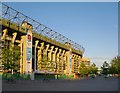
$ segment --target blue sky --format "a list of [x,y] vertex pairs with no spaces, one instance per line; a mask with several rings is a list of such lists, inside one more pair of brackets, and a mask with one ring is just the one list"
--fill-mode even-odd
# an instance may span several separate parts
[[97,66],[100,66],[105,60],[107,61],[116,56],[117,56],[118,52],[118,12],[117,1],[116,3],[114,2],[110,3],[108,2],[104,3],[96,2],[97,3],[92,2],[88,3],[89,2],[83,3],[84,2],[70,3],[45,3],[38,2],[32,3],[27,2],[25,3],[16,3],[18,2],[10,3],[6,2],[6,4],[28,16],[47,26],[61,34],[78,43],[84,47],[85,49],[85,51],[84,56],[90,58],[91,60],[91,62],[93,62],[97,64]]

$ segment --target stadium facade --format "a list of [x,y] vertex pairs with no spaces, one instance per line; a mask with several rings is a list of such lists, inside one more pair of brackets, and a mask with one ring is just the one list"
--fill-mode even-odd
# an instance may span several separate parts
[[13,9],[6,5],[2,4],[3,7],[2,12],[2,17],[0,20],[0,25],[2,26],[1,37],[2,47],[3,49],[6,41],[8,43],[8,47],[12,42],[12,46],[17,45],[19,48],[20,54],[20,67],[19,72],[22,73],[28,74],[33,72],[34,71],[38,72],[39,73],[43,73],[48,72],[46,73],[63,74],[76,74],[78,73],[78,69],[82,60],[83,55],[84,51],[84,48],[80,45],[67,38],[56,32],[36,21]]

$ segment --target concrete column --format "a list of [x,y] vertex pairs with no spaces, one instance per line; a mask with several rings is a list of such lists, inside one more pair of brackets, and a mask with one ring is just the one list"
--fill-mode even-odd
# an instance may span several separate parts
[[36,63],[37,65],[36,60],[36,49],[39,42],[37,39],[35,42],[34,55],[34,71],[36,71]]
[[51,46],[51,48],[48,54],[48,57],[51,62],[52,60],[52,54],[54,46]]
[[26,36],[23,36],[21,37],[23,42],[21,43],[23,44],[21,48],[23,49],[22,52],[23,50],[22,54],[23,53],[22,59],[23,65],[22,63],[23,67],[23,73],[26,73],[26,54],[27,56],[26,51]]
[[42,51],[44,48],[44,43],[43,41],[40,45],[40,47],[38,51],[37,58],[38,56],[37,68],[39,70],[41,70],[41,64],[42,60],[41,62],[42,58]]
[[4,40],[7,33],[8,29],[4,29],[3,31],[3,35],[2,35],[1,39]]
[[82,61],[81,60],[81,56],[78,56],[78,69],[80,65],[80,64]]
[[58,48],[55,48],[55,50],[53,54],[53,61],[56,62],[56,55]]
[[47,54],[47,50],[48,51],[50,45],[48,44],[47,43],[46,47],[43,52],[43,56],[47,56],[48,58]]
[[70,76],[72,73],[72,53],[71,48],[70,50],[66,52],[66,57],[67,55],[66,59],[67,57],[67,72]]
[[[27,74],[31,74],[32,70],[32,25],[28,23],[25,21],[22,22],[22,28],[23,26],[26,30],[26,36],[25,36],[23,44],[24,46],[23,51],[24,49],[23,54],[25,54],[27,55],[23,55],[27,57],[23,57],[27,59],[24,59],[24,60],[26,64],[25,70],[26,68],[25,73]],[[25,53],[25,52],[26,52],[27,53]]]
[[16,38],[17,34],[17,33],[13,33],[12,36],[13,34],[12,42],[13,44]]
[[76,67],[77,59],[77,55],[75,55],[74,67],[74,73],[76,73]]
[[57,70],[56,68],[57,64],[57,55],[56,54],[58,50],[58,48],[55,48],[55,51],[53,53],[53,59],[52,59],[54,63],[55,67],[54,72],[58,71]]
[[62,73],[64,73],[63,69],[64,59],[65,50],[63,50],[60,57],[61,58],[60,62],[60,66],[61,68],[60,69]]
[[67,51],[66,54],[66,59],[67,63],[66,74],[69,74],[70,72],[70,58],[69,51]]
[[45,52],[47,52],[49,48],[50,45],[48,43],[46,46]]
[[66,53],[65,51],[64,56],[64,63],[65,69],[64,70],[64,74],[67,74],[67,60],[66,56],[67,58]]
[[74,68],[74,72],[77,73],[78,71],[78,66],[77,68],[78,60],[78,55],[75,55]]
[[26,38],[27,42],[27,46],[26,44],[27,52],[26,50],[27,54],[26,56],[27,56],[26,62],[27,61],[26,65],[27,64],[26,70],[26,74],[31,74],[32,72],[32,31],[30,30],[28,30],[28,34],[26,35],[27,39]]
[[[23,73],[30,74],[32,71],[32,64],[31,60],[28,64],[27,59],[27,39],[26,41],[27,36],[28,35],[20,37],[22,38],[22,44],[23,54],[22,59],[23,57]],[[22,50],[21,49],[21,51],[22,51]]]
[[57,71],[59,74],[59,66],[60,58],[60,54],[62,49],[59,49],[59,52],[57,54]]
[[47,67],[45,66],[49,66],[47,64],[49,64],[45,61],[48,61],[48,53],[47,53],[50,45],[48,44],[47,43],[46,47],[43,52],[43,62],[47,63],[45,64],[44,63],[44,68],[43,68],[45,72],[47,71]]
[[75,58],[75,54],[72,54],[72,73],[74,73],[74,68]]
[[49,71],[52,71],[53,73],[54,68],[52,67],[54,67],[52,58],[52,54],[54,46],[51,46],[51,49],[49,49],[48,58],[49,63],[48,64],[50,67]]
[[20,59],[20,73],[24,73],[23,68],[23,39],[22,37],[19,45],[20,47],[20,54],[21,52]]
[[77,70],[76,73],[78,73],[79,61],[79,55],[77,55],[77,61],[76,66]]

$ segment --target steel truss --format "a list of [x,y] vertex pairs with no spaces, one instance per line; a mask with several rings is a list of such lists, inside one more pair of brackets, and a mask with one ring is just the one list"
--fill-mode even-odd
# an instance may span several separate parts
[[10,21],[11,22],[15,23],[16,25],[21,26],[22,22],[25,21],[33,26],[33,32],[35,32],[42,35],[47,37],[51,39],[57,41],[55,42],[60,42],[61,44],[65,44],[66,42],[70,44],[71,44],[72,48],[78,51],[81,51],[83,54],[85,50],[84,47],[83,47],[75,42],[71,40],[57,32],[46,26],[38,22],[31,18],[16,10],[10,7],[9,6],[2,3],[2,18],[3,18]]

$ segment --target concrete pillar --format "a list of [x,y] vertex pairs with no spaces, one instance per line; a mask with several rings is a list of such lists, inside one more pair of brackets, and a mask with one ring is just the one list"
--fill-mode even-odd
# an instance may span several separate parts
[[66,69],[66,74],[69,74],[70,70],[70,59],[69,50],[68,52],[67,50],[66,55],[67,66]]
[[54,46],[51,46],[51,48],[48,54],[48,57],[51,62],[52,60],[52,54]]
[[57,70],[57,55],[56,54],[58,50],[58,48],[55,48],[55,51],[53,53],[53,59],[52,59],[54,63],[55,67],[54,72],[58,71]]
[[55,48],[55,51],[53,53],[53,61],[56,62],[56,55],[58,48]]
[[13,34],[12,42],[13,44],[16,38],[17,34],[17,33],[13,33],[12,36]]
[[75,55],[74,64],[74,73],[77,73],[78,71],[78,66],[77,65],[79,61],[78,62],[79,58],[78,60],[78,55]]
[[81,57],[82,56],[78,56],[78,68],[79,68],[81,61],[82,63]]
[[38,45],[39,41],[37,39],[35,42],[34,55],[34,71],[36,71],[36,63],[37,65],[36,60],[36,49]]
[[23,73],[26,73],[26,54],[27,56],[26,49],[26,36],[22,36],[21,38],[22,38],[21,42],[22,46],[21,44],[22,51],[21,49],[22,53],[22,63],[23,67],[22,70],[23,68]]
[[65,51],[64,56],[64,74],[67,74],[67,55],[66,57],[67,53]]
[[47,43],[46,47],[43,52],[43,59],[42,59],[44,63],[45,61],[44,65],[44,68],[43,69],[45,72],[45,74],[47,70],[48,72],[48,65],[47,64],[49,63],[47,63],[49,59],[48,58],[48,53],[47,53],[50,45],[48,44]]
[[48,50],[50,45],[48,44],[47,44],[45,49],[44,47],[43,56],[45,57],[49,57],[47,56],[47,52]]
[[72,73],[74,73],[74,69],[75,65],[74,67],[75,59],[75,54],[72,54]]
[[43,41],[40,45],[40,47],[38,51],[37,58],[38,56],[37,68],[38,70],[42,70],[41,69],[42,64],[41,66],[42,62],[41,64],[42,61],[42,51],[44,48],[44,43]]
[[[26,41],[27,36],[26,34],[26,36],[22,36],[21,39],[21,50],[22,54],[21,57],[22,55],[21,64],[23,61],[23,67],[22,65],[23,69],[22,67],[23,70],[23,73],[30,74],[32,71],[32,60],[29,62],[27,62],[27,39]],[[22,73],[22,69],[21,71]],[[31,53],[31,55],[32,55],[32,54]]]
[[23,39],[22,37],[19,45],[20,47],[20,54],[21,52],[20,59],[20,73],[24,73],[23,66]]
[[70,76],[72,73],[72,53],[71,48],[70,50],[66,52],[67,64],[67,72]]
[[2,35],[1,39],[4,40],[7,33],[8,29],[4,29],[3,31],[3,35]]
[[48,43],[46,46],[45,52],[47,52],[49,48],[50,45]]
[[57,54],[57,73],[59,73],[59,68],[60,56],[62,49],[59,49],[59,52]]
[[27,32],[26,36],[22,39],[24,39],[23,42],[23,56],[24,54],[23,59],[25,61],[23,61],[25,64],[24,70],[26,74],[28,74],[32,73],[32,25],[28,23],[25,21],[22,22],[22,27],[26,29],[26,34]]
[[76,68],[77,69],[76,73],[78,73],[79,61],[80,63],[79,59],[79,55],[77,55],[77,59]]
[[64,73],[63,69],[64,59],[65,50],[63,50],[60,57],[60,67],[61,73]]
[[32,72],[32,30],[30,29],[27,30],[26,40],[27,44],[26,42],[26,47],[27,51],[26,49],[27,55],[26,54],[27,58],[26,60],[27,62],[26,65],[27,63],[26,70],[26,74],[31,74]]
[[50,67],[49,71],[52,72],[54,71],[54,66],[53,62],[52,58],[53,60],[52,54],[54,46],[51,46],[51,49],[49,49],[48,57],[49,65],[49,69]]

